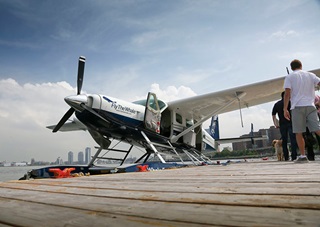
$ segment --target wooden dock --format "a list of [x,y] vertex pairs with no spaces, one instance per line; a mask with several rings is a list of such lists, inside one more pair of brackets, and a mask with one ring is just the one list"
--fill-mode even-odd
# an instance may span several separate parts
[[129,226],[258,226],[320,226],[320,161],[301,164],[290,162],[262,161],[231,163],[227,165],[216,165],[180,168],[146,172],[111,174],[58,179],[49,179],[18,181],[12,181],[0,183],[0,226]]

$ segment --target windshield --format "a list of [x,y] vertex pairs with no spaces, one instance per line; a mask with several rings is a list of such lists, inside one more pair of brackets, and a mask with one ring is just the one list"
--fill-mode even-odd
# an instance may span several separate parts
[[[167,106],[168,105],[164,102],[160,100],[158,100],[158,104],[161,111],[162,112]],[[141,105],[146,106],[146,104],[147,100],[145,99],[143,100],[138,100],[133,102],[133,103]]]

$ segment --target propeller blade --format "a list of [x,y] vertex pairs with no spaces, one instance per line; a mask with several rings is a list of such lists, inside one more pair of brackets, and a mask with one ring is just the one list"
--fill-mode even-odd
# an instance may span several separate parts
[[85,57],[81,56],[82,57],[79,57],[78,69],[77,86],[77,94],[79,95],[81,92],[83,81],[84,73],[85,61]]
[[71,116],[74,112],[75,110],[72,108],[70,108],[61,119],[59,122],[52,131],[54,133],[58,131],[62,126]]

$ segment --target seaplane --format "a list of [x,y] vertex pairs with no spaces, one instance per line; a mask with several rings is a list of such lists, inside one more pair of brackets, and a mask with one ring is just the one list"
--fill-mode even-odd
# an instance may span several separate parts
[[[160,153],[167,152],[171,152],[175,154],[183,153],[193,160],[197,160],[194,156],[202,157],[203,145],[205,143],[213,147],[215,143],[214,139],[202,128],[202,124],[214,116],[236,110],[272,101],[279,99],[279,95],[283,90],[283,86],[284,76],[266,81],[196,96],[188,98],[167,102],[158,99],[156,94],[149,92],[146,99],[130,102],[106,95],[96,94],[81,94],[83,82],[86,57],[80,56],[78,63],[77,88],[77,94],[65,98],[65,102],[71,107],[56,125],[48,126],[55,133],[59,131],[66,132],[64,131],[87,130],[98,145],[98,150],[91,161],[91,166],[103,148],[104,150],[110,149],[110,144],[113,139],[130,144],[130,148],[126,152],[126,156],[122,160],[123,162],[134,146],[142,148],[146,151],[136,162],[146,162],[151,154],[155,154],[163,164],[166,162]],[[320,75],[320,68],[310,72]],[[74,113],[76,118],[69,120]]]
[[[158,99],[156,93],[148,92],[146,99],[130,102],[106,95],[98,94],[84,94],[81,92],[84,78],[85,57],[81,56],[78,62],[77,87],[77,94],[71,96],[65,97],[65,101],[70,107],[69,109],[57,124],[46,127],[51,129],[53,133],[80,130],[88,131],[98,145],[97,150],[91,161],[88,165],[88,168],[92,167],[97,159],[104,158],[99,156],[102,150],[113,150],[119,152],[124,152],[124,157],[120,159],[122,165],[128,156],[134,146],[144,149],[145,153],[138,158],[136,163],[146,163],[151,155],[158,158],[164,165],[166,161],[163,154],[172,154],[177,156],[183,162],[182,154],[196,164],[205,161],[209,161],[203,153],[204,143],[214,148],[216,144],[211,135],[203,129],[203,123],[214,116],[233,111],[242,109],[272,101],[278,100],[283,89],[284,76],[265,81],[195,96],[168,102]],[[113,140],[122,141],[130,146],[126,151],[109,147]],[[320,69],[310,71],[320,76]],[[70,119],[73,114],[75,115],[74,119]]]

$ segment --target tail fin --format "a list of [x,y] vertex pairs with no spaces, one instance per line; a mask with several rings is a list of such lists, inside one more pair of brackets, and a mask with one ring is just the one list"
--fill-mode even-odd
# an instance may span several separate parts
[[218,115],[214,115],[213,117],[212,115],[211,123],[209,127],[210,131],[210,135],[216,140],[216,139],[220,139],[219,130],[219,124]]

